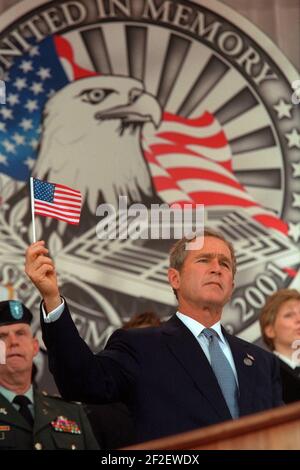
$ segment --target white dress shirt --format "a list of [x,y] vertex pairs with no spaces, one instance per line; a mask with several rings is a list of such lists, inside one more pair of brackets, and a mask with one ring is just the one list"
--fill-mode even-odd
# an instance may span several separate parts
[[62,303],[56,308],[47,314],[44,308],[44,304],[42,304],[42,307],[43,319],[45,323],[50,323],[54,322],[59,319],[62,314],[64,310],[65,304],[64,299],[60,299],[62,300]]
[[[209,340],[202,332],[206,327],[197,321],[188,316],[181,313],[182,312],[177,311],[176,315],[185,325],[191,332],[197,340],[209,362],[210,362],[209,345]],[[219,344],[234,373],[235,378],[238,385],[237,372],[230,347],[227,341],[222,332],[221,325],[220,321],[209,327],[217,332]]]

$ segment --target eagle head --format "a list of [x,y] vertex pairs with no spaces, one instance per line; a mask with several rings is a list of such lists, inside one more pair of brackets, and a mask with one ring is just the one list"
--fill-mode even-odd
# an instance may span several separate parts
[[139,80],[118,76],[95,76],[78,80],[66,86],[49,99],[45,107],[40,148],[34,171],[36,177],[70,186],[81,191],[91,212],[95,213],[97,203],[101,199],[117,206],[118,195],[127,195],[130,200],[137,201],[142,200],[142,193],[150,197],[152,193],[151,175],[143,154],[141,143],[141,132],[145,123],[158,127],[161,120],[162,111],[155,97],[145,91],[143,84]]

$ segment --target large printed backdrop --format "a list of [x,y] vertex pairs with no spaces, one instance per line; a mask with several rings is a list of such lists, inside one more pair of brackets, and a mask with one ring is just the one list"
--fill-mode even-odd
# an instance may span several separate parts
[[282,287],[299,287],[300,201],[300,111],[291,101],[291,82],[297,79],[297,72],[272,42],[251,24],[232,10],[217,1],[123,0],[81,0],[67,1],[25,0],[18,5],[18,18],[9,11],[0,18],[0,63],[7,87],[7,104],[0,107],[0,174],[1,196],[0,229],[0,293],[2,298],[19,298],[34,310],[38,310],[39,296],[23,274],[24,251],[31,237],[31,227],[28,180],[31,175],[81,190],[85,199],[80,228],[67,228],[64,223],[53,219],[37,218],[38,236],[46,240],[57,266],[62,292],[69,301],[80,333],[94,351],[101,348],[112,331],[132,314],[147,309],[156,310],[164,319],[174,311],[175,301],[166,279],[169,243],[165,241],[127,240],[99,240],[96,236],[96,207],[101,203],[117,204],[119,194],[126,195],[130,202],[154,203],[205,204],[207,225],[222,231],[235,245],[238,263],[235,294],[225,310],[223,322],[228,330],[251,341],[257,341],[260,335],[257,318],[267,296]]

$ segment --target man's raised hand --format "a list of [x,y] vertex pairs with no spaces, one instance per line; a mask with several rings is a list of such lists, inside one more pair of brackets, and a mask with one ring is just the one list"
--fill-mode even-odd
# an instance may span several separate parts
[[49,251],[45,246],[45,241],[38,241],[29,246],[26,252],[25,272],[40,292],[44,300],[45,306],[48,313],[53,310],[61,304],[61,300],[58,287],[57,278],[53,261],[48,255]]

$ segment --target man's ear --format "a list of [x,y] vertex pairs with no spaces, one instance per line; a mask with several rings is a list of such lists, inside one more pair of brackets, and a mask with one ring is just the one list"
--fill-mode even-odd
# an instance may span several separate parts
[[33,339],[33,344],[34,358],[38,353],[40,348],[39,346],[39,342],[37,338],[35,336]]
[[169,268],[168,271],[168,279],[170,284],[173,289],[178,289],[180,285],[180,275],[179,271],[174,268]]

